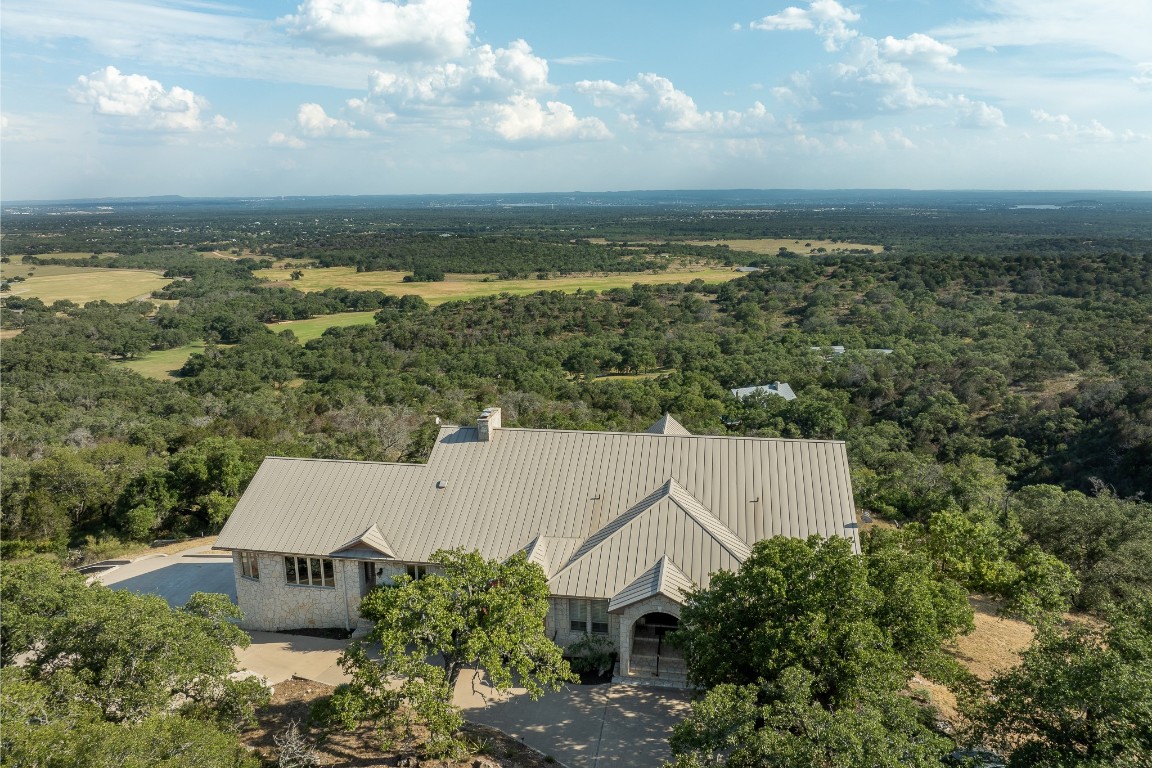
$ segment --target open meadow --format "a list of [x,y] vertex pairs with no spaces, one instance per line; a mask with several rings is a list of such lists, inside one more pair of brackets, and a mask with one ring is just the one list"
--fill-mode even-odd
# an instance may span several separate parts
[[7,295],[38,298],[48,305],[58,300],[69,300],[81,305],[91,301],[102,300],[114,303],[122,303],[135,298],[145,298],[152,292],[172,282],[171,278],[164,278],[161,271],[77,267],[54,265],[25,265],[21,263],[4,264],[3,275],[6,279],[17,275],[26,279],[11,284]]
[[141,375],[155,379],[170,379],[175,378],[174,374],[182,368],[192,354],[202,352],[206,345],[202,340],[166,350],[150,351],[133,360],[117,361],[112,364],[132,370]]
[[344,327],[356,325],[373,325],[377,310],[359,312],[349,312],[319,316],[303,320],[287,321],[265,324],[268,328],[277,333],[287,330],[292,330],[298,341],[302,344],[320,337],[327,329],[335,327]]
[[[838,251],[867,250],[875,254],[884,250],[882,245],[845,242],[835,242],[830,240],[785,238],[757,238],[746,239],[684,240],[683,244],[702,246],[726,246],[732,250],[767,255],[776,255],[783,249],[799,255],[821,255]],[[654,239],[628,240],[637,243],[653,243],[666,241]],[[591,238],[590,242],[604,244],[611,242],[604,238]]]
[[432,305],[454,300],[463,300],[506,293],[514,295],[527,295],[541,291],[554,290],[572,293],[581,290],[605,291],[615,288],[627,288],[637,283],[644,284],[686,283],[698,279],[711,283],[729,281],[742,275],[729,268],[711,268],[692,270],[673,270],[655,273],[622,273],[562,276],[544,280],[532,278],[528,279],[500,280],[491,275],[477,274],[450,274],[441,282],[402,282],[407,272],[393,271],[358,272],[352,267],[339,267],[304,269],[301,279],[291,281],[288,268],[274,268],[254,271],[257,277],[269,280],[274,284],[309,292],[335,288],[354,290],[378,290],[391,295],[419,295]]

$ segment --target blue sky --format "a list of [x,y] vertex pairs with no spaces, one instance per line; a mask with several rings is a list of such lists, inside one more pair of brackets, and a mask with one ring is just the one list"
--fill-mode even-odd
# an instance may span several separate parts
[[706,188],[1152,189],[1152,2],[1145,0],[774,1],[590,0],[562,3],[516,0],[259,0],[4,0],[2,8],[0,194],[5,200],[172,194],[213,196],[425,193]]

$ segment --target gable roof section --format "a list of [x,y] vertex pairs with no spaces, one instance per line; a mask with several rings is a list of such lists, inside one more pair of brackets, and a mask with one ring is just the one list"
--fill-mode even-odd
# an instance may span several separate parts
[[[329,555],[343,549],[348,556],[365,543],[374,553],[385,548],[396,558],[400,553],[381,532],[386,529],[392,532],[389,510],[401,511],[427,475],[425,465],[280,458],[270,457],[264,460],[217,539],[217,548],[318,555]],[[374,527],[381,534],[378,540],[371,532]]]
[[[274,458],[265,459],[215,543],[218,549],[379,559],[385,549],[399,562],[427,562],[431,553],[440,548],[478,549],[486,558],[504,559],[524,549],[558,587],[592,589],[596,596],[611,599],[666,554],[695,585],[707,586],[709,574],[718,568],[735,569],[753,542],[776,535],[848,536],[859,550],[845,445],[838,441],[498,428],[492,441],[479,441],[475,427],[442,427],[426,465]],[[593,597],[593,592],[553,592]]]
[[394,550],[382,534],[377,524],[373,523],[370,527],[358,536],[333,550],[333,554],[340,553],[352,554],[357,556],[366,550],[391,559],[395,558]]
[[609,612],[615,612],[642,600],[658,595],[663,595],[681,604],[686,596],[695,586],[686,574],[664,554],[654,565],[639,576],[623,589],[611,598],[608,608]]
[[675,419],[670,414],[666,412],[663,417],[648,428],[646,432],[652,434],[691,436],[692,434]]
[[749,546],[673,479],[668,479],[663,485],[588,538],[564,568],[550,580],[550,589],[555,594],[610,598],[637,577],[646,564],[672,553],[683,559],[688,570],[685,576],[691,583],[707,584],[711,572],[721,569],[734,570],[750,555]]

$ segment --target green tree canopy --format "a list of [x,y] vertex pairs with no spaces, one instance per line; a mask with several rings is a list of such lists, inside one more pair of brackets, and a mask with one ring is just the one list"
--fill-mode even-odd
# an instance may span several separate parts
[[1068,623],[1044,625],[1031,646],[1023,653],[1023,664],[992,679],[985,698],[971,707],[978,735],[1008,755],[1011,768],[1038,766],[1061,768],[1097,768],[1147,765],[1152,751],[1152,601],[1146,596],[1133,601],[1126,612],[1111,610],[1109,624]]
[[673,638],[684,650],[691,680],[706,689],[688,718],[676,727],[672,743],[678,768],[712,765],[747,766],[776,765],[848,766],[863,765],[936,765],[947,744],[921,722],[916,704],[901,693],[914,669],[932,675],[955,673],[940,653],[940,643],[971,627],[972,613],[963,590],[947,580],[935,580],[927,557],[903,550],[896,536],[871,541],[867,555],[854,555],[849,540],[777,537],[757,543],[737,573],[716,572],[708,588],[691,593],[682,612],[681,628]]
[[[250,638],[233,623],[240,611],[223,595],[195,593],[183,609],[171,609],[161,598],[85,585],[84,577],[45,559],[0,563],[3,592],[3,728],[0,734],[6,764],[53,766],[88,765],[111,766],[247,766],[252,764],[229,731],[251,718],[256,706],[267,700],[268,690],[256,679],[232,680],[235,664],[234,646],[246,646]],[[12,664],[17,654],[24,654],[19,666]]]
[[[449,754],[459,746],[453,736],[463,722],[451,702],[456,681],[464,668],[475,667],[495,690],[507,690],[514,682],[526,688],[533,699],[574,678],[558,646],[543,633],[549,593],[544,572],[520,553],[503,562],[485,559],[480,553],[441,549],[430,557],[435,566],[422,578],[397,577],[395,586],[376,588],[361,603],[361,615],[376,623],[365,642],[349,647],[340,663],[354,680],[333,697],[327,717],[348,726],[365,718],[395,725],[399,718],[421,722],[431,733],[425,748],[432,753]],[[391,681],[401,678],[398,689]]]

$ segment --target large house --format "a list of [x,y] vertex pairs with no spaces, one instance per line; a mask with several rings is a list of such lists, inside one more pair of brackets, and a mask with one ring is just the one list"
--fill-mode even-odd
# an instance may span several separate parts
[[305,627],[355,627],[362,595],[403,573],[418,577],[429,571],[431,553],[442,548],[476,549],[489,558],[508,558],[521,550],[546,573],[552,595],[545,631],[564,647],[589,634],[607,636],[619,652],[618,677],[674,684],[683,682],[683,662],[661,640],[676,625],[687,590],[708,585],[713,572],[737,569],[755,542],[775,535],[849,537],[859,547],[846,451],[843,442],[692,435],[668,414],[644,433],[502,428],[500,408],[485,409],[475,426],[441,428],[427,465],[269,457],[264,461],[217,540],[216,548],[233,551],[238,600],[249,629],[278,630]]

